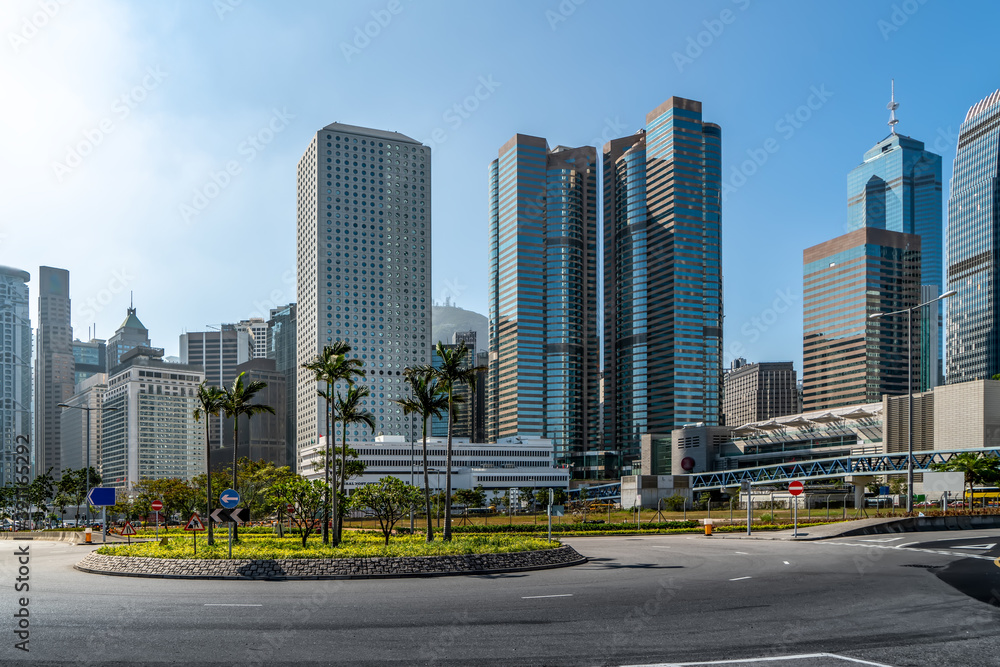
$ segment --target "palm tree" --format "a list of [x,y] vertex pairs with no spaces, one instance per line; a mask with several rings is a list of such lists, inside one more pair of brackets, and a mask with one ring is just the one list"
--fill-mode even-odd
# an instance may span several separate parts
[[452,435],[455,403],[460,402],[462,398],[454,396],[454,389],[457,384],[467,385],[474,392],[477,373],[484,369],[480,367],[471,367],[463,365],[469,352],[464,342],[454,346],[448,346],[439,341],[435,351],[440,361],[438,366],[417,366],[412,371],[416,373],[423,373],[436,380],[448,397],[448,431],[446,453],[446,476],[445,523],[443,537],[444,541],[451,541],[451,479],[453,442]]
[[[369,387],[356,385],[349,383],[346,395],[342,396],[338,393],[335,399],[334,408],[337,420],[342,424],[342,455],[339,480],[340,486],[339,492],[342,496],[346,491],[347,466],[347,429],[349,424],[363,424],[368,426],[374,434],[376,426],[375,416],[371,413],[362,409],[361,401],[370,395]],[[336,538],[339,542],[342,535],[342,521],[339,513],[335,513],[334,517],[337,522]]]
[[[260,404],[255,404],[251,402],[259,391],[267,387],[267,383],[257,380],[252,380],[244,383],[245,372],[241,372],[239,376],[234,380],[231,387],[224,390],[224,396],[220,406],[226,417],[234,420],[233,462],[232,469],[232,488],[235,489],[237,484],[238,425],[240,415],[246,415],[248,420],[257,414],[266,413],[275,414],[274,408],[268,405]],[[233,540],[238,541],[238,532],[234,523]]]
[[218,416],[223,404],[226,394],[221,388],[207,385],[204,381],[198,387],[196,396],[201,406],[194,410],[194,419],[199,422],[203,413],[205,415],[206,423],[206,447],[205,451],[206,463],[207,491],[208,545],[214,545],[213,523],[210,517],[211,513],[212,497],[210,451],[209,437],[210,429],[210,415]]
[[[332,427],[333,421],[332,406],[335,399],[333,392],[336,381],[346,380],[349,386],[352,385],[356,376],[364,376],[363,363],[358,359],[348,359],[346,355],[352,350],[351,345],[339,340],[330,345],[324,347],[322,353],[308,364],[302,364],[303,368],[314,372],[316,382],[326,382],[326,391],[318,390],[318,394],[326,400],[326,424],[327,428],[326,445],[324,456],[325,480],[328,490],[330,487],[330,453],[333,449],[333,440]],[[324,502],[323,543],[329,544],[330,500],[329,496]],[[337,516],[337,497],[334,493],[332,509]]]
[[427,433],[428,421],[432,416],[440,419],[443,411],[447,410],[447,397],[442,387],[433,379],[429,377],[424,373],[415,372],[408,368],[404,372],[405,379],[411,385],[411,396],[393,401],[403,408],[404,415],[417,414],[422,418],[423,466],[425,503],[426,507],[427,529],[426,542],[434,541],[429,483],[427,441]]

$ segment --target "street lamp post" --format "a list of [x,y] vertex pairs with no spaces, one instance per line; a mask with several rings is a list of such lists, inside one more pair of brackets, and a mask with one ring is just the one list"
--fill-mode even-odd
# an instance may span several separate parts
[[908,359],[907,373],[908,395],[907,461],[907,495],[906,510],[908,514],[913,512],[914,459],[913,454],[913,398],[912,375],[912,312],[928,305],[955,295],[957,290],[950,290],[935,298],[908,308],[886,313],[870,313],[867,318],[873,320],[905,313],[907,314],[907,337]]
[[86,488],[87,490],[85,515],[87,524],[90,524],[89,506],[90,482],[90,472],[91,464],[90,460],[91,442],[90,414],[92,410],[105,411],[117,411],[119,407],[100,407],[78,406],[70,405],[65,403],[61,403],[56,406],[64,408],[80,409],[86,411]]

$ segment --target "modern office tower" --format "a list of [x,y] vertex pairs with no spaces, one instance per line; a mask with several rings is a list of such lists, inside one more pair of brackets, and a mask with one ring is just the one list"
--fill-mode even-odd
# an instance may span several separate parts
[[[896,133],[895,109],[899,107],[893,97],[890,107],[893,116],[889,123],[893,132],[864,154],[863,162],[850,172],[848,178],[848,231],[869,227],[917,235],[921,237],[922,261],[921,270],[924,292],[921,302],[935,298],[943,292],[942,260],[942,156],[926,150],[923,142]],[[915,390],[925,391],[941,383],[944,359],[941,321],[942,303],[922,308],[920,341],[922,364],[918,381],[914,380]]]
[[585,452],[600,443],[597,386],[600,353],[597,326],[597,157],[595,147],[549,149],[546,139],[517,133],[499,149],[499,156],[490,165],[490,265],[489,296],[490,356],[487,395],[487,438],[492,442],[521,435],[552,439],[557,465],[575,464],[582,471]]
[[642,434],[669,439],[674,428],[693,422],[720,424],[722,381],[721,159],[721,127],[702,121],[702,103],[673,96],[647,115],[645,128],[630,136],[613,140],[604,146],[604,288],[605,448],[619,459],[613,476],[637,473]]
[[[0,485],[6,486],[14,484],[14,458],[19,438],[27,438],[29,449],[34,441],[32,427],[32,379],[31,370],[32,334],[29,316],[29,272],[0,265]],[[34,455],[33,450],[29,455],[33,463]]]
[[[908,336],[906,314],[870,319],[870,314],[891,312],[918,305],[920,296],[921,245],[919,236],[871,227],[864,227],[804,250],[803,410],[810,411],[881,401],[883,394],[908,394],[907,380]],[[913,318],[910,334],[913,342],[912,367],[915,388],[920,366],[919,318]]]
[[[452,395],[459,398],[455,403],[455,415],[452,425],[452,437],[472,438],[475,407],[473,393],[467,385],[456,385]],[[438,438],[448,436],[448,416],[445,411],[440,418],[432,416],[429,425],[429,435]],[[462,365],[469,368],[475,368],[476,354],[472,348],[468,348]],[[441,365],[441,358],[436,351],[436,345],[432,345],[431,350],[431,365],[436,368]],[[415,433],[420,434],[420,425],[419,416],[414,416]],[[443,345],[444,349],[453,350],[458,347],[457,343]]]
[[69,274],[67,270],[41,266],[39,272],[38,325],[35,374],[35,474],[43,474],[51,468],[51,475],[58,480],[61,476],[60,453],[61,448],[60,429],[62,408],[57,407],[74,394],[74,371],[75,363],[73,355],[69,289]]
[[796,373],[791,362],[767,362],[747,364],[745,359],[736,359],[725,376],[723,411],[726,426],[738,426],[749,423],[797,413],[799,408]]
[[87,464],[87,434],[88,414],[86,410],[77,408],[90,408],[89,420],[90,428],[90,466],[99,472],[101,457],[101,427],[103,415],[102,407],[107,385],[108,377],[106,373],[100,372],[83,379],[78,383],[74,395],[65,403],[78,409],[61,409],[61,461],[63,470],[85,468]]
[[[193,365],[199,367],[204,371],[205,379],[208,385],[224,388],[230,387],[238,375],[237,366],[249,360],[252,354],[252,342],[246,330],[234,324],[221,324],[221,329],[199,332],[189,332],[180,335],[179,340],[180,363]],[[232,422],[229,418],[212,419],[209,437],[209,446],[214,449],[223,446],[232,447]]]
[[193,414],[198,405],[197,387],[205,378],[201,368],[191,364],[175,364],[162,361],[163,349],[140,346],[127,351],[109,377],[102,407],[117,409],[104,411],[101,426],[101,473],[103,485],[129,490],[140,479],[179,478],[189,480],[205,471],[205,442],[204,421],[195,421]]
[[[351,357],[362,360],[366,374],[361,383],[369,387],[371,396],[362,407],[376,415],[376,431],[389,435],[407,433],[408,421],[394,400],[408,392],[402,371],[409,366],[428,364],[431,327],[431,149],[401,134],[335,123],[316,132],[298,165],[297,246],[297,449],[301,451],[327,432],[314,374],[300,366],[315,359],[325,346],[342,339],[352,346]],[[355,425],[348,430],[348,440],[371,437],[367,429]]]
[[267,334],[268,324],[263,318],[257,317],[253,317],[246,320],[241,321],[236,325],[239,331],[246,332],[250,349],[250,359],[263,358],[267,358]]
[[457,345],[464,343],[466,345],[467,349],[475,353],[477,352],[477,336],[476,331],[472,330],[468,331],[457,331],[452,334],[452,344]]
[[[253,403],[274,407],[275,414],[261,413],[249,419],[245,416],[240,419],[237,459],[246,457],[254,461],[270,461],[279,467],[287,465],[286,430],[286,391],[285,374],[276,370],[275,361],[270,359],[252,359],[237,366],[237,375],[245,372],[244,382],[263,381],[267,386],[255,395]],[[232,466],[233,459],[232,442],[232,421],[228,420],[229,433],[226,446],[212,452],[212,465],[214,470],[220,471]]]
[[98,339],[92,339],[87,342],[76,340],[72,341],[72,348],[74,359],[74,384],[78,385],[84,380],[96,374],[105,373],[107,369],[106,348],[106,341]]
[[487,383],[489,362],[489,352],[484,350],[476,353],[477,376],[474,400],[473,421],[473,441],[480,443],[486,442],[486,425],[487,421],[486,400]]
[[112,337],[108,339],[106,346],[107,371],[109,375],[121,362],[122,356],[128,351],[137,347],[150,347],[151,343],[148,331],[138,318],[134,306],[130,305],[128,309],[126,318]]
[[285,375],[286,397],[286,431],[285,435],[286,449],[286,463],[293,471],[297,471],[297,458],[295,454],[296,440],[296,385],[297,369],[296,346],[296,304],[292,303],[284,307],[270,310],[267,333],[267,358],[275,360],[275,369]]
[[1000,135],[1000,89],[970,108],[960,129],[948,204],[947,258],[948,268],[948,288],[958,292],[947,300],[947,380],[949,384],[992,378],[1000,371],[1000,268],[998,260],[1000,217],[997,202],[1000,197],[1000,157],[997,146]]

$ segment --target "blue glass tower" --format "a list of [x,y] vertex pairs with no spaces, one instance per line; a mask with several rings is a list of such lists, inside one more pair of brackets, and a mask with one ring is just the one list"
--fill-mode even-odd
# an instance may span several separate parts
[[[863,162],[850,172],[848,178],[848,232],[865,227],[919,235],[921,239],[922,254],[921,271],[921,300],[929,300],[939,295],[944,284],[942,274],[942,157],[927,150],[922,142],[895,133],[895,119],[893,115],[893,133],[865,153]],[[925,307],[921,325],[921,364],[919,390],[927,390],[939,384],[943,371],[943,339],[940,324],[942,307],[938,305]],[[897,105],[893,102],[889,107],[894,110]]]
[[947,336],[948,384],[989,378],[1000,372],[1000,306],[997,301],[999,276],[998,255],[1000,248],[1000,138],[1000,89],[971,107],[960,128],[948,206],[947,260],[949,288],[958,292],[948,300]]

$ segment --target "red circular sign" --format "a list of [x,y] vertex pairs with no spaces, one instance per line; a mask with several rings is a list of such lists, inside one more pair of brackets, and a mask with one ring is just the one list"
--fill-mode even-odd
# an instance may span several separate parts
[[693,470],[696,464],[695,460],[691,457],[684,457],[681,462],[681,466],[684,471],[690,472]]
[[286,507],[286,512],[290,514],[294,513],[295,509],[293,505],[289,504]]
[[798,481],[794,481],[789,484],[788,490],[791,495],[796,496],[800,495],[803,491],[803,486],[802,482]]
[[150,505],[152,511],[157,512],[161,511],[163,507],[162,501],[157,500],[153,500]]

